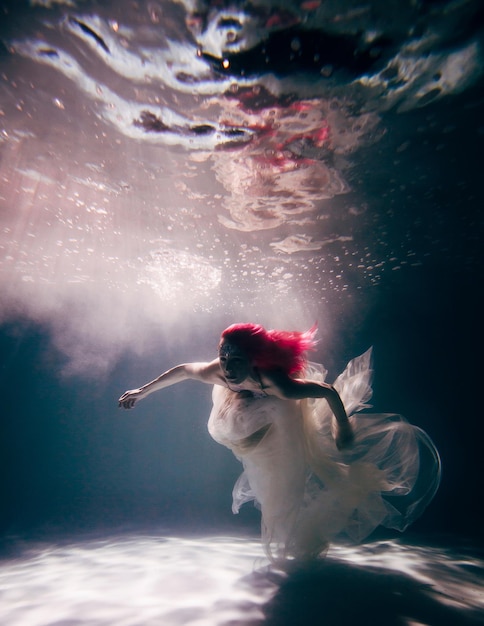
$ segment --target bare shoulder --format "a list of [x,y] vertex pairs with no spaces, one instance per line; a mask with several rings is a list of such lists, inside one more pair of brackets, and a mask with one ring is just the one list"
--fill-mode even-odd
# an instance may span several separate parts
[[184,364],[187,373],[191,378],[210,384],[219,384],[224,381],[223,375],[220,367],[220,363],[218,357],[212,361],[208,362],[197,362]]

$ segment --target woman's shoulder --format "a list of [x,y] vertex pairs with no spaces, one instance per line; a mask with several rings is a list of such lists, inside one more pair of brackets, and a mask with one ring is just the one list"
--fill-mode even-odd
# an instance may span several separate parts
[[210,384],[225,384],[225,380],[221,369],[219,359],[217,358],[209,362],[198,362],[186,363],[184,366],[191,378]]

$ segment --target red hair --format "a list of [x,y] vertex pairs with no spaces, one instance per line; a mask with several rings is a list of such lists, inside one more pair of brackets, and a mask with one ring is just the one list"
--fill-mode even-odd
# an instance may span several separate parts
[[267,330],[259,325],[248,323],[238,323],[230,326],[222,332],[221,341],[226,340],[240,348],[246,353],[253,366],[266,370],[281,369],[288,374],[295,374],[304,372],[307,361],[305,353],[314,349],[317,343],[315,337],[317,330],[316,324],[306,332],[271,330]]

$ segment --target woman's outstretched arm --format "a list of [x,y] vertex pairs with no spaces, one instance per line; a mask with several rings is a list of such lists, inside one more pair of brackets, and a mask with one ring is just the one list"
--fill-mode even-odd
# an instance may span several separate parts
[[126,391],[119,399],[119,406],[128,409],[133,408],[136,402],[145,398],[152,393],[186,380],[197,380],[209,384],[221,384],[223,380],[220,368],[219,360],[218,358],[211,362],[193,363],[180,364],[163,373],[155,379],[136,389]]

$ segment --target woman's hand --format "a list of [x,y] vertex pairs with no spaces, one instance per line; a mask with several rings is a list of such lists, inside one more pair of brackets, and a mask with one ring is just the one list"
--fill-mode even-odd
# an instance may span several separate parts
[[132,390],[128,390],[118,399],[119,405],[117,406],[127,409],[133,408],[137,400],[141,400],[144,396],[141,389],[136,389]]
[[336,435],[335,440],[338,450],[342,450],[350,447],[353,443],[354,439],[354,435],[352,427],[349,421],[346,421],[342,423],[338,423]]

